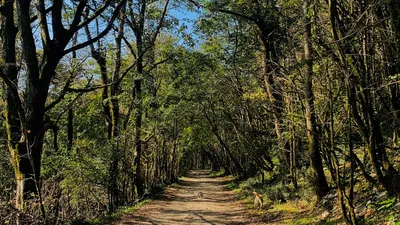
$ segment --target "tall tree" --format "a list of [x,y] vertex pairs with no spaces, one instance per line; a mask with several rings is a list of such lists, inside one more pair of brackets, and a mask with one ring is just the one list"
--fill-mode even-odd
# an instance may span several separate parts
[[[383,185],[389,190],[393,190],[392,182],[387,182],[384,178],[384,171],[392,175],[396,174],[397,172],[389,160],[384,143],[383,131],[380,122],[381,118],[375,114],[376,106],[373,100],[374,96],[372,90],[376,88],[377,82],[373,82],[374,77],[372,76],[376,71],[372,69],[368,59],[364,56],[371,52],[364,46],[365,51],[359,48],[362,46],[353,45],[352,41],[356,40],[362,43],[366,43],[365,36],[357,33],[344,37],[352,28],[343,20],[350,20],[350,10],[341,11],[338,8],[344,6],[343,2],[335,0],[330,0],[329,4],[332,39],[336,41],[333,48],[336,52],[331,51],[331,55],[342,70],[348,91],[349,104],[351,108],[351,112],[359,130],[362,139],[366,146],[370,160],[378,179],[379,183]],[[358,8],[357,13],[364,16],[360,17],[368,21],[367,14],[367,7],[366,2],[354,2],[348,6],[351,10],[353,6]]]
[[[122,5],[125,1],[121,1],[115,8],[109,23],[99,35],[92,39],[68,48],[70,41],[77,32],[102,14],[105,10],[110,8],[113,2],[109,0],[104,1],[102,5],[90,14],[87,19],[82,20],[85,8],[92,8],[87,1],[83,0],[74,3],[76,7],[67,29],[64,25],[63,16],[63,10],[66,3],[54,0],[50,8],[46,8],[47,2],[43,0],[39,0],[35,3],[29,0],[4,1],[2,6],[8,7],[5,12],[6,26],[1,28],[9,34],[3,41],[9,51],[14,51],[14,56],[8,53],[2,57],[11,62],[15,56],[15,45],[16,39],[11,35],[16,35],[17,31],[12,18],[17,17],[18,31],[21,37],[23,62],[25,66],[26,80],[25,79],[26,88],[24,104],[19,96],[17,87],[18,81],[14,74],[16,69],[16,63],[12,62],[13,67],[7,66],[7,72],[1,76],[6,83],[9,90],[14,90],[12,94],[8,95],[7,102],[8,107],[7,114],[8,145],[11,154],[16,176],[17,187],[16,208],[23,209],[23,200],[30,197],[32,193],[38,194],[40,187],[40,173],[44,134],[52,126],[51,121],[45,120],[46,102],[51,82],[55,75],[56,69],[61,59],[67,54],[87,46],[91,43],[105,36],[112,27],[113,22],[117,16]],[[41,45],[35,41],[35,35],[32,28],[32,23],[37,20],[40,29]],[[36,50],[41,47],[43,53],[39,56]],[[51,18],[51,27],[46,19]],[[38,5],[33,11],[32,4]],[[46,15],[51,11],[51,16]]]
[[165,25],[165,18],[170,0],[166,0],[160,15],[154,27],[146,27],[146,22],[152,18],[149,15],[149,4],[153,1],[144,0],[140,0],[136,2],[130,0],[128,1],[127,22],[128,25],[131,29],[136,39],[136,43],[135,47],[131,46],[126,42],[128,44],[132,54],[136,59],[136,68],[137,76],[134,81],[134,86],[132,89],[133,102],[135,107],[134,119],[135,123],[135,150],[136,154],[134,162],[135,172],[135,181],[136,193],[139,198],[143,196],[144,192],[144,183],[142,175],[141,161],[142,153],[142,143],[143,97],[143,82],[148,71],[145,70],[145,54],[151,51],[161,30]]
[[308,143],[308,151],[310,156],[310,160],[312,169],[312,181],[314,185],[318,198],[320,199],[329,192],[329,188],[325,176],[323,168],[322,160],[320,154],[320,143],[318,134],[316,117],[315,112],[314,98],[313,85],[313,51],[311,39],[312,38],[311,31],[310,6],[310,0],[303,0],[303,24],[304,29],[303,36],[304,60],[305,69],[304,72],[304,89],[306,104],[306,124]]

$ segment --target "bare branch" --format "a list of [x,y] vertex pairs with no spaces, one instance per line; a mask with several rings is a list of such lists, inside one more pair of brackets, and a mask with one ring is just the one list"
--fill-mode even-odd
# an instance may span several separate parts
[[60,102],[61,102],[62,98],[63,100],[65,96],[68,91],[68,89],[72,81],[72,77],[70,76],[65,84],[63,89],[60,93],[58,97],[51,103],[47,106],[45,107],[45,111],[47,111],[53,108]]
[[188,0],[189,2],[193,4],[198,8],[204,8],[204,6],[197,2],[192,0]]
[[76,8],[76,10],[74,18],[70,26],[69,31],[69,32],[74,33],[78,30],[77,26],[78,27],[84,10],[87,2],[86,0],[81,0]]
[[129,49],[131,53],[134,57],[136,60],[137,58],[137,56],[135,52],[133,47],[126,38],[125,36],[121,37],[123,38],[124,42],[127,46]]
[[136,64],[137,63],[136,61],[129,66],[129,67],[124,70],[121,76],[118,80],[108,84],[104,85],[98,85],[91,87],[81,89],[77,88],[67,88],[67,91],[70,92],[85,93],[97,90],[103,88],[108,87],[115,84],[119,84],[128,73]]
[[86,61],[87,57],[86,57],[79,62],[81,63],[79,63],[70,70],[70,75],[67,80],[62,90],[59,94],[57,98],[51,103],[47,106],[45,107],[45,111],[47,111],[53,108],[64,99],[65,95],[68,93],[68,89],[70,86],[72,82],[72,81],[76,76],[75,74],[74,76],[74,71],[78,68],[82,66],[82,64]]
[[[113,26],[113,23],[118,16],[121,8],[124,4],[126,1],[127,0],[122,0],[119,4],[115,9],[107,27],[97,36],[87,41],[72,47],[68,49],[63,52],[63,55],[65,55],[72,52],[83,48],[97,41],[102,38],[110,31]],[[82,27],[80,24],[79,27]]]
[[150,69],[146,71],[147,73],[150,72],[157,67],[157,66],[162,64],[172,59],[172,56],[169,57],[154,64],[153,65]]
[[[36,14],[35,16],[31,17],[30,20],[31,23],[35,22],[38,18]],[[52,6],[51,6],[45,10],[45,12],[46,14],[50,12],[52,10]]]
[[[103,5],[99,8],[89,17],[84,21],[77,25],[76,30],[78,30],[82,28],[83,27],[87,26],[89,24],[101,14],[104,10],[108,8],[112,1],[110,0],[106,0]],[[119,13],[119,7],[117,7],[118,8],[114,11],[118,13]],[[120,6],[122,4],[118,5]],[[124,2],[126,1],[121,1]]]

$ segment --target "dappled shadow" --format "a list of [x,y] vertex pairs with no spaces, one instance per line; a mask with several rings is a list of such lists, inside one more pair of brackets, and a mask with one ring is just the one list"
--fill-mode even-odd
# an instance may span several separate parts
[[318,215],[315,215],[312,210],[294,211],[290,211],[282,209],[283,210],[277,210],[272,208],[271,206],[271,210],[267,209],[265,213],[254,218],[253,223],[260,224],[304,224],[323,225],[338,224],[343,222],[341,218],[337,218],[329,220],[324,220],[318,221]]
[[226,185],[231,180],[226,177],[212,177],[209,170],[201,170],[197,171],[190,171],[187,177],[182,178],[178,183],[165,190],[164,194],[158,199],[151,202],[132,214],[126,215],[120,223],[120,225],[143,224],[225,224],[234,224],[239,225],[244,224],[248,224],[247,210],[236,201],[236,196],[231,191],[227,190]]

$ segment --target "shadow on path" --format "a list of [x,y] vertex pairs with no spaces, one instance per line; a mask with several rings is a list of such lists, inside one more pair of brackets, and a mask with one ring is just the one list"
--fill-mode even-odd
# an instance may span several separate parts
[[234,225],[250,224],[247,210],[237,201],[234,193],[226,189],[226,184],[231,180],[227,177],[219,177],[215,178],[210,176],[210,171],[204,170],[196,170],[189,173],[188,177],[181,178],[179,183],[165,190],[163,196],[159,199],[150,202],[131,214],[125,215],[122,220],[117,224],[122,225],[147,224],[167,224],[171,225],[190,224],[210,224],[214,225],[221,224],[236,224]]

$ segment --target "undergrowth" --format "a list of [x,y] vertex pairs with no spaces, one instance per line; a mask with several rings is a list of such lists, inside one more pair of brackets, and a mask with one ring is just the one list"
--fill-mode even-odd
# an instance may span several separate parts
[[[159,199],[162,195],[165,189],[165,187],[153,187],[151,193],[146,200],[145,199],[132,206],[128,206],[120,208],[118,211],[110,215],[107,215],[102,217],[87,221],[88,220],[79,220],[69,221],[63,224],[64,225],[107,225],[112,224],[117,221],[121,220],[122,216],[126,214],[129,214],[140,208],[144,205],[148,203],[150,201],[155,199]],[[175,184],[170,184],[173,185]]]
[[[336,197],[336,190],[334,189],[330,192],[322,202],[318,203],[312,188],[309,184],[305,177],[299,178],[297,189],[291,183],[285,183],[274,178],[273,174],[266,174],[267,179],[262,183],[261,177],[255,177],[244,180],[232,180],[227,186],[229,189],[234,190],[249,209],[251,213],[257,215],[262,222],[270,222],[276,224],[295,224],[299,225],[312,224],[345,224],[338,206]],[[398,199],[387,196],[383,193],[376,190],[370,190],[371,188],[357,190],[355,205],[359,215],[357,224],[364,225],[381,224],[400,225],[400,213],[396,206]],[[264,203],[264,207],[260,210],[256,210],[253,204],[254,197],[253,192],[255,191],[263,195]],[[369,200],[368,196],[376,196]],[[323,214],[329,214],[324,219]],[[361,213],[366,211],[367,215]]]
[[90,221],[76,220],[78,221],[70,221],[66,223],[63,224],[66,225],[107,225],[117,221],[121,219],[121,218],[124,214],[128,214],[133,212],[144,205],[150,201],[149,199],[142,201],[137,204],[133,206],[128,207],[124,207],[119,210],[113,214],[98,218],[95,219]]
[[222,169],[218,171],[211,171],[210,176],[213,177],[220,177],[225,175],[225,171],[226,170]]

